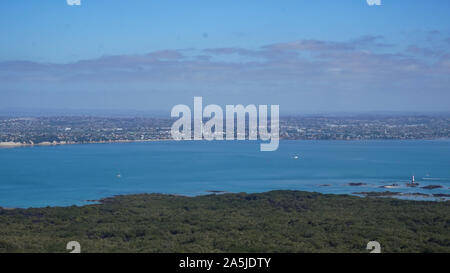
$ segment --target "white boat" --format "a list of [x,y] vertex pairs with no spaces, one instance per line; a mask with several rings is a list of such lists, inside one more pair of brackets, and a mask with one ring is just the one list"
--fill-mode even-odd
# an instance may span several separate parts
[[392,185],[386,185],[382,187],[385,188],[392,189],[395,188],[399,188],[399,185],[398,184],[394,184]]

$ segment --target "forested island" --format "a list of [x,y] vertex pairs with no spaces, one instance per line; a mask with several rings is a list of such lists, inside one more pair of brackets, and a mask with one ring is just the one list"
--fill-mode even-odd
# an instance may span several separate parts
[[298,191],[272,191],[258,194],[234,193],[214,194],[192,197],[157,194],[146,194],[119,196],[103,199],[99,203],[82,206],[17,209],[0,208],[0,252],[68,252],[65,245],[70,241],[80,242],[82,252],[360,252],[367,253],[366,246],[369,241],[379,241],[382,252],[450,252],[450,202],[412,201],[374,197],[360,197],[345,195],[331,195]]

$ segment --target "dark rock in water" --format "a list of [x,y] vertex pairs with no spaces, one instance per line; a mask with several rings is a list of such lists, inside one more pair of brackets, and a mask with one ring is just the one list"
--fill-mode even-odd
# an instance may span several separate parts
[[433,197],[450,197],[450,194],[433,194]]
[[443,188],[443,186],[439,185],[430,185],[422,187],[424,189],[430,189],[431,190],[432,189]]
[[227,193],[225,191],[213,190],[209,190],[206,192],[213,193]]
[[419,186],[419,183],[407,183],[406,186],[409,187],[415,187]]
[[8,211],[12,210],[15,210],[17,208],[0,207],[0,210],[10,210]]
[[386,191],[384,192],[356,192],[352,194],[363,195],[364,195],[368,197],[382,197],[397,196],[401,194],[398,192],[394,192]]
[[358,182],[354,183],[356,182],[352,182],[347,185],[352,186],[363,186],[368,185],[366,183]]
[[[430,197],[430,195],[428,194],[416,192],[417,193],[408,193],[396,192],[387,191],[383,192],[366,192],[352,193],[354,194],[363,195],[367,197],[393,197],[398,196],[417,197]],[[437,197],[446,197],[444,196],[434,196]]]
[[426,197],[430,197],[430,195],[428,194],[422,193],[418,193],[418,192],[416,193],[403,193],[400,195],[405,196],[415,196]]
[[330,184],[322,184],[318,186],[322,187],[328,187],[332,185]]

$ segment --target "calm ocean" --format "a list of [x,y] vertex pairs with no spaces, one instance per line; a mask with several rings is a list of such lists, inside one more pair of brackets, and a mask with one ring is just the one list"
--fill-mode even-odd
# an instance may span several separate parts
[[[243,141],[193,141],[185,142],[163,141],[143,143],[94,144],[0,149],[0,207],[32,207],[82,205],[92,203],[88,201],[120,194],[143,193],[166,193],[186,195],[196,195],[207,194],[211,191],[244,192],[260,192],[278,189],[301,190],[340,194],[367,191],[387,191],[379,186],[397,183],[402,187],[390,191],[437,193],[450,194],[450,140],[418,141],[281,141],[279,150],[274,152],[259,152],[259,142]],[[428,190],[420,188],[406,188],[405,183],[409,181],[413,174],[421,185],[443,185],[441,189]],[[349,182],[363,182],[365,186],[348,186]]]

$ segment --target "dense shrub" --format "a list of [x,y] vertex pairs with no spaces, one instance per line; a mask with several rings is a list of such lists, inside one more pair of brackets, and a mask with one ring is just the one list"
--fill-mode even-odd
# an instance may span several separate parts
[[152,194],[121,196],[105,199],[102,204],[79,207],[56,207],[29,209],[0,210],[0,252],[66,252],[66,243],[73,240],[81,242],[82,252],[366,252],[367,242],[374,240],[381,242],[382,252],[450,252],[450,202],[438,202],[408,201],[385,198],[363,198],[341,195],[328,195],[296,191],[273,191],[259,194],[229,194],[192,197]]

